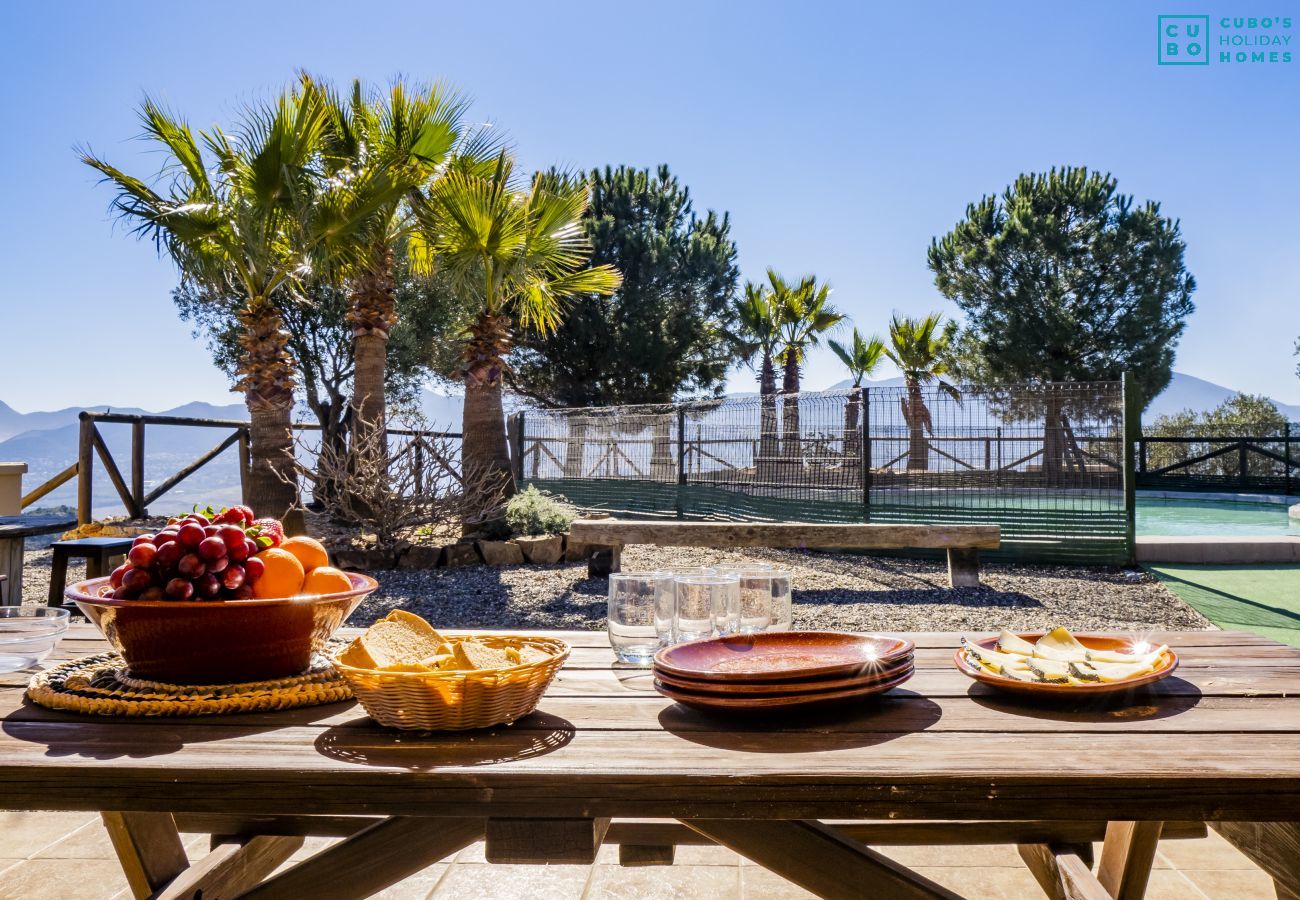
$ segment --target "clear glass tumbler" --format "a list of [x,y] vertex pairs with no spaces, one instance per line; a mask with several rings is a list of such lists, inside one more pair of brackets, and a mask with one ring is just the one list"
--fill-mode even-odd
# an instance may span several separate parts
[[739,579],[737,575],[677,575],[674,579],[675,594],[673,636],[676,643],[706,638],[719,634],[730,634],[737,630],[740,604]]
[[609,577],[608,610],[608,628],[609,640],[619,662],[650,667],[654,655],[661,646],[671,643],[674,592],[672,573],[664,571],[612,573]]
[[743,633],[790,630],[792,623],[791,573],[787,570],[780,570],[773,568],[738,568],[734,573],[739,578],[739,610],[737,630]]

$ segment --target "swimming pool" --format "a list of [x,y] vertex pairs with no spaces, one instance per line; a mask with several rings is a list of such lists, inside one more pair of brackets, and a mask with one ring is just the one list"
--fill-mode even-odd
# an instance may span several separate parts
[[1193,497],[1152,497],[1138,495],[1136,510],[1136,531],[1139,536],[1174,536],[1197,535],[1232,536],[1272,535],[1300,535],[1300,520],[1288,519],[1288,503],[1271,500],[1242,500],[1204,499]]

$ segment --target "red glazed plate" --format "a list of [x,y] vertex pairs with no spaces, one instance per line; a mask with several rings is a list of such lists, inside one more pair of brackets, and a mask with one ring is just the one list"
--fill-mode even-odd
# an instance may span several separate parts
[[[954,664],[964,674],[979,682],[1004,691],[1031,696],[1089,696],[1120,692],[1159,681],[1173,673],[1178,665],[1178,656],[1171,650],[1166,648],[1160,665],[1149,673],[1123,681],[1075,685],[1040,682],[1023,682],[986,671],[967,660],[963,648],[954,652]],[[1130,650],[1132,642],[1130,638],[1102,635],[1080,635],[1074,637],[1087,648],[1102,650]],[[993,649],[997,640],[996,636],[973,641],[976,646]],[[1042,637],[1044,633],[1026,633],[1019,636],[1032,643]]]
[[357,573],[347,573],[354,588],[349,591],[284,599],[205,601],[149,601],[113,599],[107,595],[112,589],[107,577],[82,582],[69,587],[65,593],[98,628],[116,651],[122,655],[132,676],[167,683],[201,685],[247,683],[294,676],[309,668],[312,652],[320,650],[361,601],[379,586],[373,578]]
[[788,694],[765,697],[718,695],[686,690],[669,686],[656,679],[655,689],[663,696],[691,707],[713,711],[738,711],[787,710],[833,704],[879,695],[906,682],[913,674],[910,667],[896,678],[869,686],[836,691]]
[[913,666],[913,658],[908,656],[877,670],[858,676],[778,682],[732,682],[710,681],[682,678],[659,669],[654,669],[654,676],[667,686],[683,690],[720,695],[788,695],[864,687],[891,680]]
[[913,652],[914,644],[902,639],[881,635],[802,631],[784,631],[717,637],[690,642],[659,650],[654,659],[655,668],[675,677],[714,682],[784,682],[810,679],[858,677],[888,666]]

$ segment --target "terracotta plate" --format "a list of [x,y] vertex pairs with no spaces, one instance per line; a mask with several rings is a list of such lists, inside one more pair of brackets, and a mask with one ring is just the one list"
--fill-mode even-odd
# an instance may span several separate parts
[[[1172,650],[1165,650],[1161,663],[1151,672],[1128,680],[1077,685],[1033,682],[1023,682],[986,671],[967,660],[964,651],[959,648],[954,655],[954,663],[959,670],[977,681],[1008,692],[1038,696],[1089,696],[1119,692],[1158,681],[1172,674],[1178,666],[1178,658]],[[1129,651],[1132,643],[1131,638],[1103,635],[1074,635],[1080,643],[1091,649]],[[996,642],[996,636],[973,641],[978,646],[992,650]],[[1044,633],[1028,633],[1019,635],[1032,643],[1042,637]]]
[[759,695],[813,693],[821,691],[842,690],[868,686],[893,679],[913,666],[913,658],[909,655],[897,661],[858,676],[826,678],[779,682],[724,682],[682,678],[659,669],[654,670],[655,677],[667,686],[684,690],[715,694]]
[[911,642],[888,636],[832,632],[786,631],[717,637],[681,644],[660,650],[655,656],[655,668],[671,675],[696,680],[751,683],[761,681],[783,682],[810,679],[860,676],[912,654],[915,646]]
[[826,705],[865,698],[881,694],[906,682],[912,676],[912,670],[908,668],[896,678],[868,686],[835,691],[788,694],[764,697],[711,694],[680,689],[656,680],[655,687],[660,694],[687,706],[713,711],[740,711],[785,710]]

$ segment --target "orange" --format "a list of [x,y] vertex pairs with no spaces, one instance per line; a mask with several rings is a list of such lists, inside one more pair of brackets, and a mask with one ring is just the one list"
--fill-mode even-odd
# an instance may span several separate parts
[[256,554],[257,558],[263,562],[265,569],[261,576],[253,585],[254,597],[258,599],[269,599],[286,598],[298,595],[302,592],[305,575],[304,567],[298,558],[292,553],[280,548],[271,548]]
[[306,594],[313,595],[322,595],[349,591],[353,589],[352,581],[345,573],[336,568],[328,566],[318,566],[307,573],[302,591]]
[[309,571],[317,567],[329,565],[328,553],[323,545],[315,539],[305,536],[296,536],[284,540],[278,549],[286,551],[294,555],[301,563],[305,571]]

